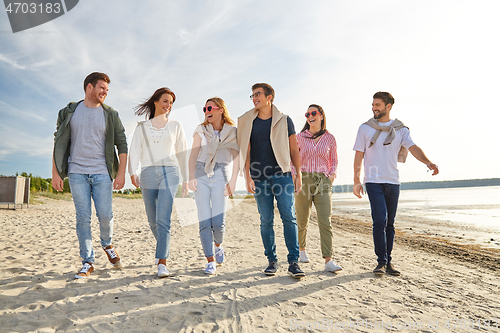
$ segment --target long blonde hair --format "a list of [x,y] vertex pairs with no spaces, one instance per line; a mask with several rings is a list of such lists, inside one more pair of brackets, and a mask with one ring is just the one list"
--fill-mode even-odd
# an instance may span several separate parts
[[[224,100],[218,97],[213,97],[206,100],[205,106],[210,101],[216,104],[216,106],[223,109],[222,118],[222,120],[223,124],[226,123],[230,125],[235,125],[234,121],[232,120],[230,116]],[[201,125],[207,126],[209,123],[207,119],[205,119],[203,123]]]

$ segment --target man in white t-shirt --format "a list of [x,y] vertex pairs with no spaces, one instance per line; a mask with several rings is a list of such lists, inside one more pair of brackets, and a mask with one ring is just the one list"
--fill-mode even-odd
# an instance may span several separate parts
[[353,192],[359,199],[363,194],[363,187],[360,180],[361,167],[364,158],[364,182],[369,199],[372,213],[374,246],[378,264],[373,272],[378,275],[386,273],[397,276],[401,273],[395,269],[391,262],[391,254],[395,235],[394,222],[397,209],[400,187],[399,175],[396,162],[406,159],[406,148],[418,160],[425,164],[436,176],[439,172],[438,167],[428,159],[422,150],[414,144],[410,136],[409,129],[398,120],[390,118],[390,112],[394,103],[394,97],[389,92],[377,92],[373,97],[372,109],[374,117],[359,127],[354,147],[355,152],[354,167],[354,181]]

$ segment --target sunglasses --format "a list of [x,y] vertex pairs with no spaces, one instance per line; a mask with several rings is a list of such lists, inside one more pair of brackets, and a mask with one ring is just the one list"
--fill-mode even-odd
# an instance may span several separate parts
[[317,111],[314,111],[310,112],[306,112],[305,115],[306,119],[307,117],[308,119],[311,114],[314,118],[319,112]]
[[213,108],[214,109],[220,109],[219,107],[215,107],[209,106],[207,107],[203,107],[203,111],[204,113],[209,112],[211,112]]

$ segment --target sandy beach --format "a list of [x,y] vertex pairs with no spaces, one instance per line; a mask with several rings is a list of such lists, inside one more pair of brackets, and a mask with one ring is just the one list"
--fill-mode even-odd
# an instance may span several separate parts
[[[263,273],[267,263],[260,236],[258,211],[253,199],[245,199],[228,211],[225,246],[227,258],[214,277],[203,274],[205,261],[199,239],[194,199],[178,199],[172,225],[171,252],[167,264],[172,277],[159,279],[153,264],[155,243],[147,222],[142,199],[114,198],[114,244],[125,265],[123,269],[112,269],[99,245],[98,220],[93,216],[93,235],[96,254],[96,270],[88,279],[76,280],[74,276],[81,266],[75,229],[75,210],[72,202],[38,197],[29,209],[13,210],[0,209],[0,246],[4,267],[0,272],[0,332],[296,332],[317,331],[374,332],[378,331],[441,332],[500,331],[500,252],[496,249],[463,240],[479,238],[480,230],[458,230],[449,224],[421,221],[398,219],[393,262],[402,273],[400,277],[388,276],[377,277],[371,272],[376,264],[369,217],[334,211],[332,222],[334,233],[334,259],[345,269],[338,274],[325,272],[321,256],[316,216],[312,216],[308,234],[308,251],[312,262],[301,265],[307,276],[299,280],[287,276],[286,251],[279,213],[275,212],[275,225],[280,269],[275,277],[267,277]],[[458,234],[465,235],[458,241]]]

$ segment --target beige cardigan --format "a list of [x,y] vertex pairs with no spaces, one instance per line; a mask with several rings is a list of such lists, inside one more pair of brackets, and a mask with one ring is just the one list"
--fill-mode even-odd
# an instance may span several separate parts
[[[287,116],[278,110],[274,103],[272,106],[272,119],[270,139],[272,148],[279,166],[283,172],[291,172],[291,161],[289,141],[287,121]],[[237,141],[240,148],[240,173],[243,173],[249,146],[253,122],[258,115],[258,112],[254,107],[238,118],[237,135]]]

